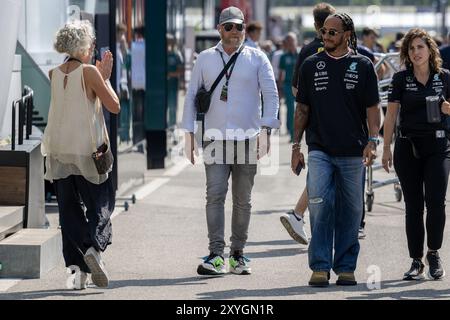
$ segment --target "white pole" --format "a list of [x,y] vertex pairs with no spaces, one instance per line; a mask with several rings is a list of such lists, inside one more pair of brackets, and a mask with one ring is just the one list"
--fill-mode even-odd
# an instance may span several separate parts
[[266,22],[268,18],[267,15],[267,0],[254,0],[253,3],[253,7],[254,19],[255,21],[259,21],[264,27],[262,34],[261,39],[266,39],[267,37],[267,24]]
[[216,28],[215,21],[215,1],[213,0],[207,0],[206,6],[205,11],[206,9],[206,18],[207,20],[205,24],[206,29],[214,29]]

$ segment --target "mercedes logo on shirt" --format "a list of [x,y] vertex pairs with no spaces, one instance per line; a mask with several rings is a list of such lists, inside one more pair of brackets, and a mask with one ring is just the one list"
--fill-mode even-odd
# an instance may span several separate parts
[[321,61],[317,63],[317,66],[316,66],[318,70],[322,70],[326,67],[326,63],[323,61]]

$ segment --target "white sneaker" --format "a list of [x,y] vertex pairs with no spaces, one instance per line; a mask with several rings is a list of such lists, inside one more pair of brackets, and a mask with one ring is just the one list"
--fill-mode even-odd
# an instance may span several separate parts
[[221,276],[226,274],[226,268],[224,259],[222,257],[212,253],[210,256],[203,258],[203,263],[198,266],[197,272],[199,275],[206,276]]
[[249,266],[249,264],[250,260],[241,254],[239,254],[231,256],[229,260],[230,272],[237,275],[250,275],[252,274],[252,270]]
[[303,218],[299,218],[295,215],[293,210],[281,216],[280,219],[281,222],[291,237],[300,244],[307,245],[309,244],[308,238],[305,229],[305,223]]
[[80,270],[81,269],[77,266],[71,266],[68,268],[68,272],[70,275],[67,281],[67,288],[71,290],[83,290],[87,289],[88,285],[88,274]]
[[91,275],[92,281],[96,286],[100,288],[104,288],[108,287],[109,283],[108,274],[106,270],[105,266],[100,254],[96,249],[92,247],[85,253],[84,259],[87,265],[91,271]]

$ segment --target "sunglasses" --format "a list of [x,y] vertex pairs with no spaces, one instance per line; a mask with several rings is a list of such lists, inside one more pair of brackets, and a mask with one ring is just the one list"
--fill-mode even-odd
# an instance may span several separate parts
[[344,33],[346,31],[339,31],[331,29],[332,30],[327,30],[324,28],[322,28],[319,30],[320,32],[323,36],[327,34],[332,37],[333,37],[340,33]]
[[223,26],[225,31],[228,32],[232,31],[235,26],[236,28],[236,30],[240,32],[242,32],[244,29],[244,24],[227,23],[226,22]]

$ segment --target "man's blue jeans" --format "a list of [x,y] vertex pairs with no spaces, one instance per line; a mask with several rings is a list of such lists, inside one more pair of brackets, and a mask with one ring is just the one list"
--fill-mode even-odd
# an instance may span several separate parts
[[[323,271],[328,272],[332,269],[336,274],[346,272],[355,272],[360,248],[358,237],[358,233],[362,216],[363,208],[362,184],[363,166],[362,157],[332,157],[321,151],[310,151],[309,156],[308,188],[311,229],[312,238],[309,249],[309,260],[310,268],[314,271]],[[335,252],[333,257],[333,242]]]

